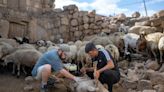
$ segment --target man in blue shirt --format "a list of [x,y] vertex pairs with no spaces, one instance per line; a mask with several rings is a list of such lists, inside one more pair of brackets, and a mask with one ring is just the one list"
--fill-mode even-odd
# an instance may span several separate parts
[[[97,61],[97,69],[95,72],[93,67],[87,68],[82,68],[81,70],[82,72],[86,72],[88,76],[89,75],[92,78],[100,79],[98,80],[103,84],[107,84],[108,86],[108,88],[109,92],[113,92],[112,91],[113,84],[117,83],[120,79],[120,73],[116,63],[113,59],[109,52],[107,50],[103,49],[97,49],[93,43],[88,43],[87,45],[86,43],[85,52],[91,56],[93,62]],[[94,70],[94,74],[93,72]]]
[[79,81],[77,80],[80,78],[76,77],[67,71],[63,68],[62,60],[66,58],[66,54],[65,53],[62,49],[57,49],[59,50],[54,49],[54,50],[49,51],[43,54],[41,58],[39,58],[39,59],[35,65],[32,71],[32,76],[36,78],[34,79],[41,80],[41,92],[47,92],[47,82],[49,77],[50,77],[52,70],[53,70],[66,77],[67,78],[71,79],[75,81]]

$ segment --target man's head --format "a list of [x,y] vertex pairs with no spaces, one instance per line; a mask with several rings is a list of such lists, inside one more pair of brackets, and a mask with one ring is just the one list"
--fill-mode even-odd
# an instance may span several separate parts
[[62,49],[58,49],[58,53],[61,60],[65,60],[67,55],[66,54]]
[[87,43],[85,47],[85,52],[91,56],[93,58],[97,56],[98,55],[98,51],[95,45],[91,42],[92,43]]

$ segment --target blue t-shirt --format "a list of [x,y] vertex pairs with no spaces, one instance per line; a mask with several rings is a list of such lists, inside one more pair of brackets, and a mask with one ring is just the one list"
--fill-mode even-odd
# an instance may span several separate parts
[[50,51],[49,51],[43,54],[44,55],[40,58],[39,59],[35,65],[32,71],[32,76],[36,76],[37,75],[37,71],[39,67],[45,64],[50,64],[53,70],[58,72],[59,71],[62,69],[63,69],[63,65],[61,59],[59,58],[58,51],[56,50],[52,50]]

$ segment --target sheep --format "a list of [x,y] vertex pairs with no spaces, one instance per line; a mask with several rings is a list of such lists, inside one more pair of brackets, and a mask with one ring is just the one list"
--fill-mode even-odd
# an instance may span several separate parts
[[76,44],[72,41],[70,41],[66,44],[71,45],[73,45]]
[[105,48],[101,45],[96,45],[96,48],[99,49],[103,49]]
[[80,48],[77,53],[77,58],[78,68],[81,66],[79,65],[81,62],[82,66],[82,67],[90,65],[92,63],[91,58],[86,52],[85,54],[85,46],[84,46],[80,47]]
[[70,45],[70,50],[71,51],[67,52],[67,56],[68,60],[67,58],[68,62],[72,62],[74,60],[75,62],[77,55],[77,50],[78,52],[77,47],[76,45]]
[[17,49],[36,49],[33,45],[25,43],[26,44],[22,44],[17,47]]
[[48,47],[55,45],[54,44],[54,43],[50,41],[46,41],[45,43],[47,48]]
[[125,35],[124,34],[123,41],[124,39],[125,52],[125,56],[128,52],[129,54],[128,49],[129,48],[130,48],[135,51],[138,51],[136,49],[136,45],[138,44],[136,44],[139,38],[139,35],[138,35],[134,33],[129,33]]
[[75,42],[75,46],[76,44],[78,51],[80,47],[81,47],[82,43],[82,41],[78,40]]
[[121,32],[116,32],[114,33],[109,35],[109,40],[111,40],[116,47],[118,47],[120,54],[121,56],[124,51],[124,42],[123,37],[125,34]]
[[164,36],[162,37],[161,37],[158,44],[158,48],[160,53],[160,63],[163,63],[164,62],[163,58],[164,48]]
[[47,50],[47,48],[43,46],[42,46],[38,48],[38,51],[42,53],[45,53]]
[[128,32],[129,33],[134,33],[139,35],[143,33],[143,32],[147,35],[148,34],[157,32],[157,28],[153,27],[145,26],[134,26],[130,28]]
[[111,54],[111,55],[115,61],[119,61],[120,54],[118,49],[115,45],[111,44],[107,44],[109,45],[105,46],[105,49],[109,51]]
[[20,46],[19,45],[16,41],[12,39],[0,38],[0,42],[4,42],[9,44],[14,47]]
[[79,81],[75,83],[76,82],[69,82],[69,85],[71,89],[71,91],[76,92],[109,92],[98,80],[97,82],[93,79],[92,79],[85,77],[81,77],[83,78]]
[[61,48],[58,46],[51,46],[47,48],[47,51],[54,50],[52,49],[57,49],[57,50]]
[[[163,37],[164,35],[163,33],[157,32],[156,33],[152,33],[147,35],[141,35],[137,42],[137,48],[139,48],[139,50],[143,50],[146,49],[147,50],[147,54],[150,55],[149,53],[152,53],[155,58],[155,61],[158,61],[157,55],[157,51],[159,51],[158,44],[161,46],[160,47],[161,51],[162,49],[162,43],[163,43],[161,40],[160,45],[159,42],[160,38]],[[162,40],[164,38],[161,39]],[[159,61],[158,63],[160,63]]]
[[36,42],[36,45],[39,47],[47,45],[46,44],[44,40],[40,40]]
[[27,37],[22,37],[24,38],[18,37],[14,37],[13,39],[20,44],[27,43],[29,43],[29,38]]
[[16,49],[11,45],[9,44],[4,42],[0,42],[0,59],[5,56],[15,51],[14,49]]
[[128,33],[129,27],[124,25],[123,23],[122,23],[119,28],[118,31],[121,32],[125,33],[126,35]]
[[95,37],[89,41],[93,42],[95,45],[101,45],[105,47],[106,45],[112,43],[112,41],[110,41],[108,37],[97,37],[99,36]]
[[31,49],[27,49],[25,50],[18,50],[10,54],[3,58],[4,62],[6,65],[10,62],[11,62],[15,63],[13,65],[13,69],[12,74],[15,74],[15,68],[17,65],[17,77],[21,76],[20,75],[20,65],[24,65],[29,67],[33,67],[37,61],[42,55],[41,53],[36,50]]

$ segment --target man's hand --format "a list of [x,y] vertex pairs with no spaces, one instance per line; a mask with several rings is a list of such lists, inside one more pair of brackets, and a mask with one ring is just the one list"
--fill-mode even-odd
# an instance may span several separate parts
[[80,69],[80,73],[81,71],[84,75],[86,72],[86,68],[84,67]]
[[94,78],[99,79],[100,75],[100,72],[98,70],[94,72]]

